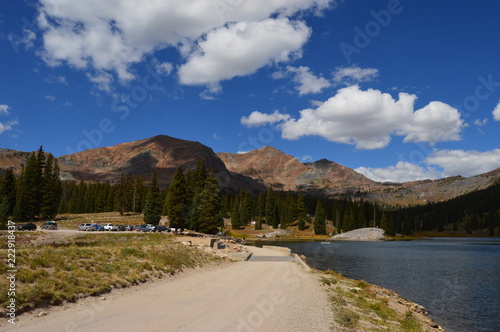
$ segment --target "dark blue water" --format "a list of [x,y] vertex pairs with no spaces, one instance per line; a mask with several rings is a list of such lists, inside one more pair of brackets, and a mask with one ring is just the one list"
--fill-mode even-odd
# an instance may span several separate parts
[[332,242],[328,245],[317,242],[282,241],[261,241],[266,245],[276,245],[289,247],[295,253],[305,255],[310,266],[321,270],[331,269],[353,279],[360,279],[396,291],[403,297],[421,304],[429,310],[431,317],[448,331],[458,332],[467,331],[500,331],[500,238],[487,239],[469,238],[434,238],[425,240],[374,242]]

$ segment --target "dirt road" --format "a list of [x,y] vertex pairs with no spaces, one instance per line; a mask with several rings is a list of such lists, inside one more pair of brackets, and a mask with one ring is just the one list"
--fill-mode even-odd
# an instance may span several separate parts
[[321,288],[316,275],[310,273],[292,261],[285,252],[268,248],[251,248],[253,256],[249,261],[235,263],[218,269],[196,271],[172,280],[156,282],[144,287],[132,288],[106,295],[104,299],[95,298],[83,300],[76,304],[50,309],[48,315],[43,317],[34,317],[33,313],[22,314],[15,326],[1,326],[6,331],[65,331],[89,331],[96,332],[129,331],[134,332],[145,331],[236,331],[240,332],[265,331],[332,331],[333,317],[325,292]]

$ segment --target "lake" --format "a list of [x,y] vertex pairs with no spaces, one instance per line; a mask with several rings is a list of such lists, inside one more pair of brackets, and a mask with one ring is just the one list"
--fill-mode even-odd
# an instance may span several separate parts
[[448,331],[456,332],[471,331],[500,331],[500,238],[432,238],[423,240],[368,242],[333,242],[326,244],[310,241],[256,241],[256,244],[273,245],[289,247],[294,253],[306,255],[310,267],[323,270],[333,270],[353,279],[360,279],[396,291],[403,297],[423,305],[430,312],[429,316]]

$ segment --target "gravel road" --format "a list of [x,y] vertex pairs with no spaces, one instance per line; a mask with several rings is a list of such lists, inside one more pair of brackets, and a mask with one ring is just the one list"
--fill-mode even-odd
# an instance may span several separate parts
[[37,318],[33,312],[21,315],[15,326],[2,326],[3,331],[65,331],[90,331],[94,332],[129,331],[133,332],[172,331],[236,331],[240,332],[265,331],[332,331],[333,327],[333,315],[325,292],[321,287],[316,275],[308,272],[297,264],[293,263],[285,252],[269,248],[251,248],[253,255],[249,261],[235,263],[213,269],[203,269],[187,273],[171,280],[163,280],[105,295],[105,299],[91,298],[81,300],[76,303],[50,309],[47,316]]

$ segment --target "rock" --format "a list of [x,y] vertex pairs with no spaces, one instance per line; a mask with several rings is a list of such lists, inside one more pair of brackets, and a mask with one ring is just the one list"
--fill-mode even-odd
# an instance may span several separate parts
[[106,297],[102,296],[101,298],[100,296],[100,300],[106,300]]
[[37,316],[40,317],[46,316],[49,314],[45,311],[40,311],[42,312],[39,312]]

